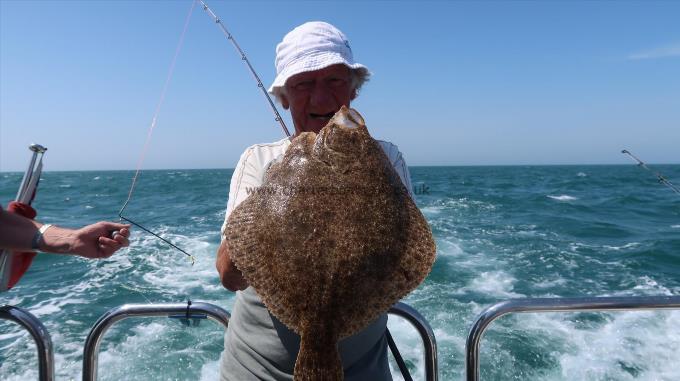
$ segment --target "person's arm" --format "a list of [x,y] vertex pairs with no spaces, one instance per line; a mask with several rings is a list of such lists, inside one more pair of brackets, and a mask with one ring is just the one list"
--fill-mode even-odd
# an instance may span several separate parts
[[[120,248],[128,245],[129,225],[101,221],[76,230],[64,228],[52,225],[45,231],[37,242],[37,250],[52,253],[77,255],[88,258],[107,258]],[[4,248],[19,251],[26,251],[35,250],[34,242],[43,224],[16,214],[0,209],[0,248]],[[109,238],[110,233],[117,230],[120,232],[113,238]]]
[[221,242],[217,252],[216,267],[219,274],[222,285],[231,291],[237,291],[246,289],[248,285],[247,281],[243,278],[241,271],[236,267],[230,256],[226,239]]
[[216,268],[219,274],[222,285],[231,291],[237,291],[246,289],[249,285],[243,277],[241,272],[232,260],[228,248],[228,242],[225,236],[225,231],[228,218],[231,213],[240,203],[246,199],[251,191],[261,185],[264,171],[264,163],[272,159],[262,155],[262,150],[257,150],[253,147],[250,147],[241,155],[231,179],[227,208],[223,225],[221,230],[222,236],[222,241],[217,251],[216,264]]

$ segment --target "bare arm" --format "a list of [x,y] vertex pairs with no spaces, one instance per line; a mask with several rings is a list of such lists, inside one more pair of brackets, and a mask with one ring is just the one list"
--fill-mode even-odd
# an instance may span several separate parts
[[227,241],[223,240],[219,247],[217,252],[216,267],[219,274],[222,285],[231,291],[237,291],[246,289],[248,285],[247,281],[243,278],[242,274],[230,257]]
[[[39,244],[39,250],[45,252],[77,255],[88,258],[107,258],[120,248],[128,245],[129,225],[119,224],[111,222],[98,222],[76,230],[53,226],[46,230]],[[0,247],[20,251],[31,250],[33,238],[43,224],[33,220],[0,209]],[[114,238],[108,238],[109,234],[117,229],[121,232]]]

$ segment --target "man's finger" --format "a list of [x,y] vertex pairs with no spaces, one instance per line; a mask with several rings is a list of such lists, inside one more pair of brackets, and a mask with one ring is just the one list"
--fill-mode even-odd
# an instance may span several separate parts
[[98,246],[99,256],[101,258],[107,258],[114,254],[117,250],[121,248],[121,245],[117,242],[113,240],[107,238],[101,239],[100,237],[100,242]]
[[117,223],[106,221],[102,221],[101,223],[103,227],[104,227],[108,230],[112,231],[117,230],[119,231],[123,229],[128,229],[132,226],[129,224],[125,224]]
[[120,247],[124,247],[129,246],[129,240],[125,237],[121,235],[119,235],[115,237],[114,240],[122,246]]
[[125,243],[121,243],[116,240],[111,239],[106,237],[100,237],[98,246],[103,257],[109,257],[118,250],[126,245]]
[[100,236],[102,237],[99,237],[98,241],[100,245],[111,246],[113,245],[120,246],[120,244],[117,240],[113,239],[104,236]]

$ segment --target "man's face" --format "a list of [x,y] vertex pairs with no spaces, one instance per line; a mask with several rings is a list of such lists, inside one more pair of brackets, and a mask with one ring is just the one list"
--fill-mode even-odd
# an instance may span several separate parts
[[313,132],[318,133],[327,123],[330,119],[343,105],[350,108],[350,101],[355,98],[356,92],[352,86],[350,69],[342,64],[336,64],[323,69],[298,74],[289,78],[285,84],[286,94],[281,97],[282,104],[285,109],[290,109],[297,135],[303,132]]

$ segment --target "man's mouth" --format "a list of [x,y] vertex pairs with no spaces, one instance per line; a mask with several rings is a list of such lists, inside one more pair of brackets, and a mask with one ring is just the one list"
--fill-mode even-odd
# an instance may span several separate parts
[[321,114],[311,113],[309,114],[310,118],[318,120],[326,120],[326,121],[333,117],[335,113],[333,112],[332,112],[325,114]]

